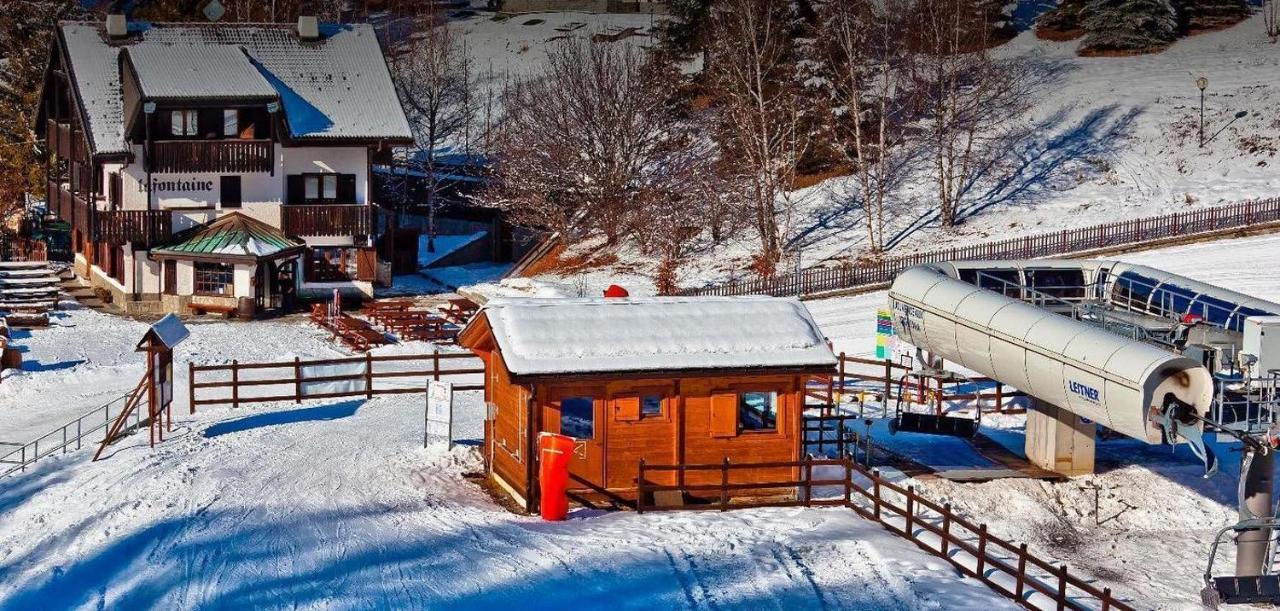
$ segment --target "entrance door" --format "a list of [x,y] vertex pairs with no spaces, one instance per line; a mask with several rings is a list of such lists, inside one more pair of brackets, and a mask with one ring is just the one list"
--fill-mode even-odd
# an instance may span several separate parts
[[[543,421],[545,431],[562,434],[575,439],[574,451],[569,463],[570,473],[597,486],[604,486],[604,439],[605,429],[603,392],[564,392],[553,396],[550,405],[544,408]],[[570,481],[570,488],[583,488],[582,484]]]

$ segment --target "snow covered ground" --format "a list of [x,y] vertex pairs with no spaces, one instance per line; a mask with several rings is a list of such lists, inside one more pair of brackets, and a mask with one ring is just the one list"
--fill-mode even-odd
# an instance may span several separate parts
[[[1218,528],[1235,522],[1239,450],[1227,444],[1215,444],[1224,472],[1204,480],[1202,464],[1183,446],[1176,451],[1127,440],[1100,443],[1097,474],[1057,483],[1010,479],[978,484],[958,484],[936,479],[918,481],[930,496],[986,522],[996,534],[1026,543],[1098,578],[1120,593],[1135,596],[1155,607],[1171,609],[1199,609],[1199,592],[1212,538]],[[1274,301],[1280,301],[1280,280],[1275,271],[1280,255],[1280,235],[1265,235],[1127,254],[1113,258],[1148,265]],[[876,309],[886,307],[885,291],[861,295],[805,302],[837,350],[865,358],[874,354]],[[872,431],[876,442],[897,453],[934,466],[984,466],[967,441],[918,435],[887,436],[879,425]],[[985,417],[983,432],[1016,452],[1022,449],[1024,418],[1016,416]],[[1223,552],[1218,567],[1232,567],[1230,552]]]
[[[422,450],[423,397],[413,395],[202,409],[187,416],[185,375],[179,375],[174,432],[153,451],[139,433],[110,448],[100,462],[89,462],[90,448],[42,460],[26,472],[0,481],[0,610],[86,608],[487,608],[515,605],[532,608],[905,609],[1013,608],[1013,604],[848,510],[787,509],[691,514],[575,513],[567,523],[549,524],[505,511],[465,475],[480,470],[477,451],[484,409],[478,393],[459,393],[454,451]],[[142,369],[132,349],[146,325],[89,310],[62,312],[53,327],[19,335],[31,371],[7,372],[0,386],[0,439],[22,441],[134,384]],[[189,362],[259,361],[341,355],[325,334],[296,317],[273,321],[193,323],[192,336],[177,349],[178,372]],[[399,353],[429,349],[421,344],[383,348]]]

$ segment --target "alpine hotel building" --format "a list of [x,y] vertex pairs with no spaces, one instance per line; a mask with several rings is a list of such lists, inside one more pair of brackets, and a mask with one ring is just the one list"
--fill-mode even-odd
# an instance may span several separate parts
[[319,25],[313,17],[301,17],[296,24],[148,24],[113,15],[104,22],[60,22],[46,74],[36,130],[47,146],[49,210],[71,225],[76,274],[87,283],[110,291],[114,303],[129,312],[235,312],[245,317],[290,306],[297,295],[322,296],[341,291],[371,296],[374,282],[390,275],[377,253],[391,217],[370,200],[370,166],[389,155],[392,147],[413,143],[411,133],[373,29],[368,24]]

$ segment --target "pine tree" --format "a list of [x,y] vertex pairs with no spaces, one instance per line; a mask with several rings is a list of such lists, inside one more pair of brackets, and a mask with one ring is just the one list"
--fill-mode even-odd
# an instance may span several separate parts
[[1081,24],[1083,13],[1087,0],[1062,0],[1057,6],[1041,15],[1036,22],[1036,35],[1040,38],[1047,40],[1060,41],[1073,40],[1080,37],[1084,32]]
[[1081,50],[1081,54],[1134,53],[1155,52],[1161,50],[1176,39],[1178,31],[1176,13],[1169,0],[1088,0],[1081,24],[1085,32],[1085,39]]
[[1245,0],[1178,0],[1175,4],[1179,14],[1179,23],[1183,31],[1192,32],[1221,29],[1235,24],[1247,18],[1251,12]]
[[662,43],[670,50],[677,53],[688,54],[701,50],[705,44],[711,5],[714,0],[670,0],[668,7],[670,18],[661,28],[659,32]]

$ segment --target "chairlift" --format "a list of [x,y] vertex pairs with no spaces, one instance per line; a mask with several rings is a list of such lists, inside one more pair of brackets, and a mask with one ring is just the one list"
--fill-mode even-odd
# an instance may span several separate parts
[[[1227,534],[1269,529],[1274,533],[1280,525],[1280,519],[1273,517],[1268,518],[1251,518],[1220,529],[1214,539],[1204,577],[1205,586],[1201,592],[1202,603],[1208,608],[1217,610],[1223,604],[1262,604],[1280,605],[1280,575],[1270,574],[1247,576],[1213,576],[1213,568],[1219,547]],[[1274,560],[1276,541],[1273,535],[1268,545],[1266,567],[1271,567]]]
[[[954,372],[932,369],[923,369],[905,373],[898,381],[898,390],[894,416],[890,423],[890,433],[907,432],[969,438],[974,436],[980,428],[981,412],[981,404],[976,404],[973,417],[951,415],[940,409],[933,413],[926,402],[919,404],[925,411],[912,411],[914,404],[908,397],[908,384],[912,382],[923,385],[930,381],[936,381],[939,389],[948,383],[967,383],[977,396],[979,386],[965,375]],[[904,398],[907,404],[904,409]]]

